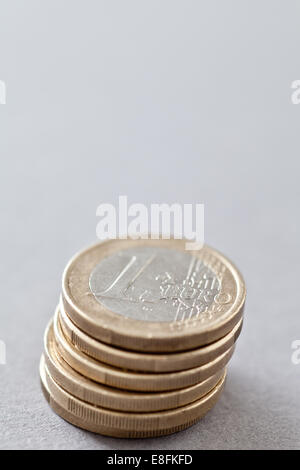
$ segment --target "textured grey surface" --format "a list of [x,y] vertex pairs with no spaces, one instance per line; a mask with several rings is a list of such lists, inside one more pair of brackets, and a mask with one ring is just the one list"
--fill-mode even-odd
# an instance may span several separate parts
[[[7,364],[0,367],[0,448],[65,449],[155,449],[300,448],[299,366],[291,363],[291,342],[300,338],[299,303],[299,136],[300,106],[291,104],[291,82],[300,78],[299,29],[300,2],[262,1],[131,1],[2,1],[0,23],[0,79],[7,83],[7,105],[0,105],[1,314],[0,337],[7,345]],[[61,274],[66,262],[75,251],[95,240],[96,208],[101,202],[116,202],[120,194],[128,195],[129,202],[205,203],[205,240],[231,257],[244,274],[248,289],[245,325],[229,373],[226,389],[219,403],[199,424],[181,433],[165,438],[132,441],[109,439],[76,429],[53,414],[44,399],[39,387],[38,366],[44,328],[58,301]]]

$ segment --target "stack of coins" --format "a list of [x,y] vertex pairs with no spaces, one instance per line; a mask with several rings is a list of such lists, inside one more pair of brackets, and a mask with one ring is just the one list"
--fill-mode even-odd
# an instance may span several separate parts
[[223,390],[226,376],[226,366],[231,357],[242,326],[242,316],[245,299],[245,285],[239,272],[227,258],[207,246],[197,251],[187,251],[184,240],[121,239],[99,243],[77,254],[68,264],[63,275],[62,293],[59,305],[45,333],[44,350],[40,364],[41,381],[45,395],[54,411],[70,423],[94,432],[115,437],[147,437],[169,434],[183,429],[195,423],[213,407]]

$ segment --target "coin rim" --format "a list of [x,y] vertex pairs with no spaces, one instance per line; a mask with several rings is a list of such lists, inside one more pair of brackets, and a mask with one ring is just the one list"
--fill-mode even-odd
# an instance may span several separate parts
[[60,416],[67,421],[81,428],[94,432],[115,437],[151,437],[173,433],[183,429],[193,424],[203,417],[217,402],[224,388],[226,376],[224,375],[213,390],[200,399],[188,405],[172,410],[162,411],[154,413],[127,413],[100,408],[84,402],[73,396],[61,388],[55,381],[46,369],[44,356],[42,355],[40,362],[40,377],[42,386],[45,395],[52,409]]
[[160,353],[154,354],[125,350],[102,342],[88,335],[74,324],[65,311],[61,303],[58,307],[58,315],[61,327],[66,338],[75,346],[89,356],[101,362],[117,367],[135,371],[154,372],[172,372],[179,371],[200,366],[212,361],[227,350],[231,346],[235,344],[241,332],[243,324],[242,318],[228,334],[214,343],[191,350],[182,352],[172,353]]
[[231,346],[226,352],[214,360],[202,366],[177,372],[163,373],[145,373],[129,371],[117,368],[98,361],[88,356],[70,343],[63,335],[58,319],[57,310],[53,320],[53,330],[50,325],[50,329],[45,333],[49,335],[54,335],[59,353],[68,364],[79,373],[96,382],[113,387],[121,389],[153,392],[174,390],[187,387],[206,379],[227,365],[233,354],[235,345]]
[[[45,363],[48,370],[52,377],[58,385],[72,395],[88,403],[105,408],[116,410],[132,412],[149,412],[160,411],[180,407],[195,401],[210,392],[217,384],[226,372],[223,368],[207,379],[190,387],[169,392],[156,392],[149,393],[120,390],[97,383],[80,374],[69,366],[60,355],[57,349],[54,338],[51,339],[46,333],[45,338],[44,351]],[[49,323],[47,330],[51,327]]]

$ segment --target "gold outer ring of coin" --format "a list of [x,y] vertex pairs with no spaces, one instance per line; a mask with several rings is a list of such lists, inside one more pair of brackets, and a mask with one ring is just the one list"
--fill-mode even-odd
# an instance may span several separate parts
[[118,410],[132,412],[149,412],[165,410],[180,407],[199,399],[211,391],[221,379],[225,372],[223,369],[204,381],[193,386],[171,392],[152,393],[134,392],[129,392],[108,387],[92,381],[78,373],[68,365],[58,353],[54,338],[47,334],[44,336],[47,341],[44,345],[44,355],[47,368],[50,374],[57,384],[72,395],[90,404],[114,410]]
[[225,352],[234,345],[240,334],[242,327],[243,319],[224,337],[212,344],[188,351],[176,353],[161,354],[141,353],[117,348],[96,340],[82,331],[73,323],[64,310],[62,302],[59,307],[59,320],[64,334],[69,341],[87,355],[99,361],[121,368],[132,370],[147,372],[168,372],[179,371],[200,366],[210,362]]
[[206,395],[200,399],[188,405],[172,410],[162,411],[154,413],[126,413],[93,406],[73,396],[61,388],[53,379],[46,368],[43,355],[40,364],[40,374],[42,386],[44,394],[53,410],[61,417],[72,424],[84,429],[97,433],[114,437],[130,438],[151,437],[165,435],[180,431],[194,424],[206,414],[216,403],[224,387],[226,374],[222,378],[218,384]]
[[58,352],[69,365],[78,372],[88,378],[100,383],[121,389],[152,392],[163,391],[169,391],[187,387],[203,381],[210,377],[220,370],[225,368],[234,351],[234,346],[213,361],[200,367],[177,372],[165,373],[145,373],[128,371],[121,369],[102,363],[91,358],[72,345],[64,336],[59,323],[57,311],[53,323],[53,331],[51,327],[47,331],[48,337],[44,341],[50,341],[53,333],[57,344]]
[[96,244],[80,252],[71,259],[64,272],[62,286],[62,299],[65,310],[71,319],[78,327],[89,335],[105,343],[111,344],[126,349],[147,352],[168,352],[181,351],[196,348],[213,342],[228,334],[240,320],[242,316],[246,293],[245,285],[242,277],[238,270],[225,256],[205,244],[201,250],[189,252],[214,270],[217,275],[222,275],[222,288],[218,298],[218,308],[221,308],[221,313],[212,315],[208,322],[204,322],[199,319],[191,319],[180,322],[151,322],[132,319],[115,313],[99,303],[90,290],[89,283],[90,274],[96,266],[103,258],[125,249],[143,246],[154,246],[184,251],[186,240],[123,239],[125,240],[110,240]]

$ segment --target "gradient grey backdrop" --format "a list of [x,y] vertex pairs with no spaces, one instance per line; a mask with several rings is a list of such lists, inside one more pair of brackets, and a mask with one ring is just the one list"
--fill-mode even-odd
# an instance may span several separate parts
[[[0,337],[7,344],[7,365],[0,368],[0,448],[73,449],[149,449],[300,448],[300,367],[291,363],[291,341],[300,339],[299,302],[299,201],[299,140],[300,107],[291,103],[291,82],[300,78],[299,27],[300,1],[271,1],[111,0],[102,1],[46,0],[0,0],[0,78],[7,84],[7,105],[0,105],[1,308]],[[44,328],[54,310],[59,296],[61,273],[70,255],[96,238],[96,207],[103,202],[116,203],[119,195],[127,195],[129,202],[205,203],[205,240],[231,257],[244,274],[248,289],[245,325],[230,370],[225,392],[216,407],[196,426],[169,437],[146,440],[118,440],[94,435],[71,426],[52,412],[43,397],[39,387],[38,366]]]

